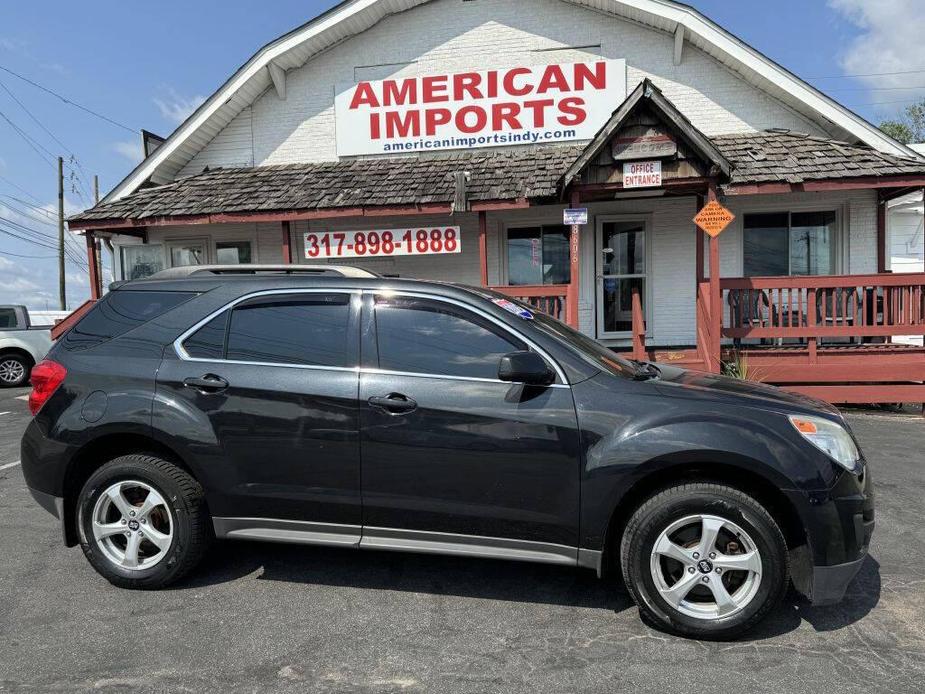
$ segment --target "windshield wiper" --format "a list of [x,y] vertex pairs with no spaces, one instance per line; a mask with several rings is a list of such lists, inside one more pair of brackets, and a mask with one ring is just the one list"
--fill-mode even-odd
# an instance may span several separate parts
[[634,377],[635,380],[643,381],[657,379],[661,377],[661,371],[657,366],[651,363],[633,360],[639,367]]

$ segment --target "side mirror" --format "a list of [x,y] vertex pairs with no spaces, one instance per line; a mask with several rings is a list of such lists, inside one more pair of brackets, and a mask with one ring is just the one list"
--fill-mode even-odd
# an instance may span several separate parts
[[509,353],[501,358],[498,373],[498,377],[501,381],[543,386],[551,384],[555,378],[555,374],[540,355],[534,352],[524,351]]

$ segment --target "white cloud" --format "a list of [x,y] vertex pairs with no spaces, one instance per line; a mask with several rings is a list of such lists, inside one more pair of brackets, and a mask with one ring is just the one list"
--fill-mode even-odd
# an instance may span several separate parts
[[165,98],[154,98],[153,101],[158,107],[163,117],[175,125],[178,125],[188,118],[205,100],[205,97],[198,95],[187,98],[180,95],[171,87],[167,87]]
[[25,40],[9,37],[0,37],[0,49],[13,53],[24,54],[28,54],[28,49],[29,43]]
[[[873,73],[895,73],[914,70],[925,70],[925,14],[921,0],[828,0],[829,6],[858,28],[861,33],[847,44],[840,57],[841,66],[849,75],[869,75]],[[910,87],[925,84],[925,72],[916,74],[874,75],[858,78],[869,87]],[[903,99],[908,96],[910,102],[925,91],[904,89],[874,92],[878,100],[887,101]]]
[[115,142],[112,146],[113,150],[130,160],[134,165],[143,160],[143,146],[140,138],[129,141],[123,141]]

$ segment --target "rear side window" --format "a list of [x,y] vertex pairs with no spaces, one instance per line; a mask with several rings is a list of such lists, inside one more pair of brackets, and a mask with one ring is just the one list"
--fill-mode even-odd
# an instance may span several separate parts
[[196,296],[194,292],[115,291],[110,293],[102,300],[65,335],[64,342],[65,348],[71,350],[82,350],[104,343],[160,316]]
[[[224,357],[230,361],[336,367],[353,366],[349,345],[350,298],[348,294],[309,294],[256,299],[237,306],[231,311]],[[200,350],[216,350],[219,326],[210,323],[201,330],[208,330],[203,335],[195,334],[191,339],[196,339]],[[189,340],[185,345],[190,355]]]
[[194,358],[218,360],[223,359],[228,319],[231,311],[227,311],[210,321],[191,336],[182,345],[189,356]]
[[9,329],[17,327],[17,318],[15,309],[9,308],[0,308],[0,329]]
[[395,297],[376,297],[376,325],[380,368],[389,371],[474,378],[497,379],[501,357],[509,353],[527,349],[526,345],[479,316],[441,302],[422,299]]

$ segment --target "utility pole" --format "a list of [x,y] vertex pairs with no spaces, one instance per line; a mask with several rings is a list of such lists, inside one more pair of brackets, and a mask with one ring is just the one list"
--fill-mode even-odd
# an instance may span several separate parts
[[65,263],[64,196],[63,157],[58,156],[58,231],[59,251],[58,255],[59,273],[59,285],[60,307],[61,311],[67,311],[67,306],[65,280]]
[[[98,238],[95,241],[95,252],[98,271],[98,290],[99,296],[102,296],[104,282],[103,277],[102,252],[102,240]],[[99,186],[98,175],[94,175],[93,180],[94,206],[99,203]]]

